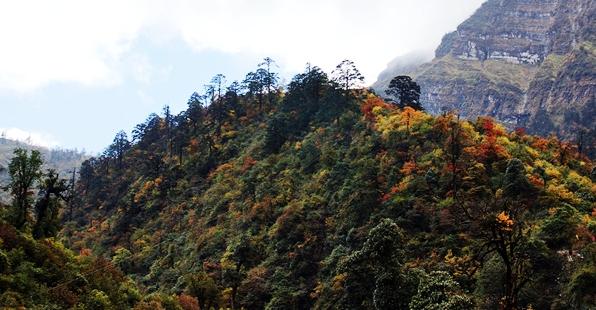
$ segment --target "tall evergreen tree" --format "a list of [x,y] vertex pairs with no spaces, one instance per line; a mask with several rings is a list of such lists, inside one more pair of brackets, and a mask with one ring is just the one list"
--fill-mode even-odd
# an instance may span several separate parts
[[349,60],[344,60],[339,64],[337,65],[335,69],[332,73],[332,80],[340,86],[344,92],[346,96],[350,93],[348,92],[355,87],[359,87],[364,82],[364,78],[355,65],[353,61]]
[[109,156],[116,159],[117,166],[120,170],[123,166],[123,160],[125,152],[131,147],[131,143],[129,141],[126,133],[121,130],[116,135],[112,143],[106,151]]
[[419,101],[421,90],[419,85],[413,81],[411,77],[407,76],[396,76],[390,81],[386,94],[394,97],[398,99],[400,107],[409,106],[417,110],[424,110]]
[[35,238],[43,238],[55,236],[59,230],[60,223],[59,216],[59,212],[62,206],[62,203],[68,199],[66,195],[69,189],[66,180],[60,178],[58,173],[54,170],[49,169],[41,184],[39,198],[35,205],[37,219],[35,224],[33,227],[33,234]]
[[14,156],[9,164],[9,173],[11,180],[8,186],[13,197],[12,208],[12,224],[18,229],[23,228],[28,220],[28,216],[33,200],[33,186],[38,181],[42,174],[41,172],[42,160],[40,152],[36,150],[32,150],[29,156],[27,149],[15,149]]
[[279,79],[278,74],[272,71],[272,66],[277,66],[274,60],[269,57],[264,58],[262,63],[259,64],[259,67],[264,69],[265,71],[262,77],[263,84],[266,89],[268,96],[268,100],[271,101],[271,93],[273,89],[277,83]]

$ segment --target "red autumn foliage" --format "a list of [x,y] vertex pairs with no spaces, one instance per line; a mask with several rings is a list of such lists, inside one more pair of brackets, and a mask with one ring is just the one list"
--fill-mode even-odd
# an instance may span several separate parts
[[487,117],[480,117],[477,122],[485,137],[483,140],[483,142],[474,149],[472,147],[472,154],[480,160],[487,162],[492,162],[497,160],[501,158],[507,158],[509,155],[506,149],[497,142],[497,137],[503,135],[504,133],[501,129],[497,127],[492,119]]
[[531,183],[537,187],[544,187],[544,182],[542,178],[538,176],[534,175],[530,175],[528,178],[528,179],[530,182]]
[[526,135],[526,129],[523,127],[519,127],[515,129],[515,134],[520,137],[522,137]]
[[399,190],[400,189],[396,186],[393,186],[390,190],[390,192],[383,195],[381,202],[385,202],[391,199]]
[[533,142],[532,145],[533,148],[542,151],[546,151],[548,148],[549,142],[547,139],[540,137],[536,137]]
[[376,97],[372,98],[367,98],[361,106],[361,111],[367,120],[371,121],[375,121],[375,115],[371,112],[373,112],[374,107],[380,107],[384,109],[389,110],[393,108],[392,106],[384,101],[380,98],[379,97]]
[[198,310],[200,309],[198,301],[198,299],[189,295],[183,294],[177,297],[180,304],[180,306],[185,310]]
[[492,134],[486,136],[486,138],[482,144],[477,148],[476,156],[485,161],[493,161],[499,158],[507,157],[507,152],[504,147],[497,143],[496,139],[496,135]]
[[479,117],[477,121],[480,126],[479,126],[483,133],[483,134],[488,135],[501,136],[505,134],[505,133],[502,128],[498,127],[493,119],[489,117]]
[[91,249],[87,248],[82,248],[84,249],[80,249],[79,254],[79,255],[84,257],[91,256],[92,254],[92,253]]
[[244,159],[243,164],[241,168],[242,172],[244,172],[248,171],[251,167],[255,165],[257,161],[250,156],[246,156]]
[[447,163],[445,167],[446,172],[451,173],[455,173],[459,170],[457,166],[451,163]]

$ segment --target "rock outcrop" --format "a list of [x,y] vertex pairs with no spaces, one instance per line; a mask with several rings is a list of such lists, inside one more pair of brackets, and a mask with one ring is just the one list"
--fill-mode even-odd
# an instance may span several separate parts
[[[435,114],[448,110],[456,110],[462,117],[473,118],[482,115],[489,115],[507,124],[510,128],[523,127],[532,133],[544,135],[555,133],[566,139],[577,139],[580,132],[586,137],[593,136],[596,131],[595,123],[596,107],[594,92],[596,88],[596,36],[594,28],[596,17],[595,0],[488,0],[467,20],[460,25],[457,30],[444,36],[441,44],[436,50],[434,59],[408,72],[422,87],[421,101],[427,110]],[[387,84],[387,76],[402,74],[388,69],[373,86],[381,94]]]

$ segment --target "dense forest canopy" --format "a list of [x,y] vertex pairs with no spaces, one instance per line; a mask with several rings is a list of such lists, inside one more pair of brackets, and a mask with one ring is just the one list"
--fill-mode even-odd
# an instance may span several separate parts
[[[280,85],[274,61],[267,58],[242,81],[227,84],[224,75],[215,76],[203,94],[193,93],[188,100],[188,109],[174,116],[168,107],[135,127],[130,138],[121,131],[102,155],[83,162],[79,179],[70,195],[48,195],[37,198],[41,206],[60,206],[63,227],[56,237],[55,220],[40,221],[43,208],[33,208],[33,198],[24,191],[14,191],[12,209],[34,213],[34,220],[15,221],[6,215],[0,231],[2,303],[32,307],[44,304],[82,309],[134,308],[139,309],[305,309],[309,308],[372,309],[587,309],[596,305],[596,237],[596,171],[592,162],[575,145],[550,137],[529,136],[521,129],[510,132],[488,117],[464,121],[451,112],[434,117],[419,109],[420,86],[406,77],[394,80],[397,105],[360,86],[362,79],[353,62],[343,61],[330,75],[310,64],[287,85]],[[63,183],[48,174],[30,185],[62,190]],[[38,255],[24,260],[27,250]],[[31,167],[32,155],[22,154]]]

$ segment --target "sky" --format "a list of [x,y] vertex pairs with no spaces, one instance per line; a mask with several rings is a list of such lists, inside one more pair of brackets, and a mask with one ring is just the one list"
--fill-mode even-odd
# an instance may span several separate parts
[[53,147],[83,149],[92,154],[99,152],[108,145],[119,130],[129,131],[153,112],[159,112],[168,104],[175,113],[183,110],[190,95],[195,91],[201,91],[213,76],[219,73],[226,75],[228,81],[240,80],[265,57],[272,57],[278,65],[281,76],[288,81],[309,62],[329,72],[344,58],[354,61],[370,85],[393,58],[410,52],[435,48],[445,33],[452,31],[478,8],[484,0],[214,0],[207,1],[165,0],[108,0],[96,1],[74,0],[18,0],[0,0],[0,133],[22,141],[28,138],[35,144]]

